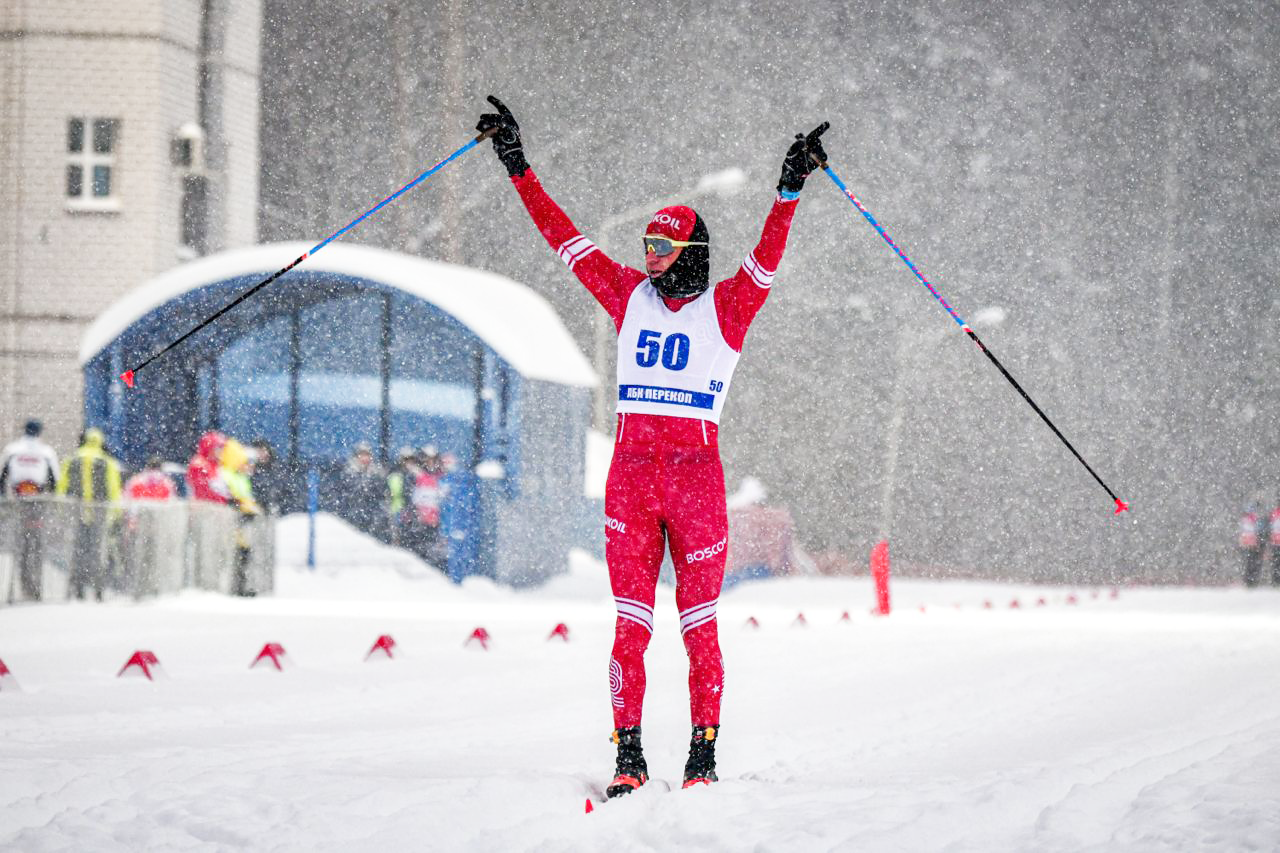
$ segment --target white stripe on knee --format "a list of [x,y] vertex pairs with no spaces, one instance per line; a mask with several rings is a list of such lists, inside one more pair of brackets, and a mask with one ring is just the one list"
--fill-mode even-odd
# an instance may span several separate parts
[[711,601],[688,608],[680,613],[681,634],[686,634],[691,630],[716,619],[716,606],[718,602],[718,598]]
[[653,632],[653,610],[651,606],[635,600],[619,597],[614,597],[619,617],[636,623],[644,627],[651,633]]

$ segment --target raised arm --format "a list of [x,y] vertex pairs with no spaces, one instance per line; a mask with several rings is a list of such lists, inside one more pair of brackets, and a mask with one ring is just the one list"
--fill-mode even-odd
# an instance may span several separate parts
[[829,125],[825,122],[807,136],[798,134],[785,158],[774,204],[766,218],[761,238],[756,246],[747,256],[736,274],[718,285],[715,292],[717,315],[726,341],[734,350],[741,351],[750,325],[767,298],[785,248],[800,191],[814,167],[816,157],[819,162],[827,160],[819,138]]
[[592,294],[613,320],[616,328],[620,328],[628,299],[637,284],[646,278],[645,272],[629,268],[610,259],[591,241],[582,234],[563,211],[546,192],[525,158],[519,127],[509,109],[493,95],[487,99],[499,112],[483,114],[476,128],[481,132],[494,128],[498,131],[493,137],[494,151],[503,164],[537,228],[552,249]]

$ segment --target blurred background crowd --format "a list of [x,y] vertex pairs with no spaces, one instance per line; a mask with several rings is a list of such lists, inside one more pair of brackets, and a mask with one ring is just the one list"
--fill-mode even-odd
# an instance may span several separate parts
[[215,430],[203,433],[186,465],[152,456],[139,470],[129,470],[111,452],[100,429],[84,430],[76,448],[63,458],[42,439],[42,422],[34,419],[26,423],[23,434],[0,452],[0,502],[13,510],[5,515],[17,569],[12,575],[24,599],[39,600],[42,596],[45,545],[55,521],[54,507],[77,506],[68,563],[68,597],[84,598],[90,592],[100,601],[106,589],[126,587],[128,545],[141,534],[143,510],[175,502],[224,506],[235,512],[233,562],[229,592],[240,595],[257,594],[249,580],[253,543],[246,529],[254,520],[300,508],[315,510],[322,502],[354,527],[382,541],[409,549],[427,562],[444,570],[448,561],[448,538],[441,526],[447,519],[451,472],[456,469],[456,459],[432,446],[400,449],[390,470],[378,463],[368,442],[357,443],[343,466],[311,473],[302,480],[309,485],[306,496],[296,494],[299,477],[279,464],[270,443],[261,439],[244,441]]

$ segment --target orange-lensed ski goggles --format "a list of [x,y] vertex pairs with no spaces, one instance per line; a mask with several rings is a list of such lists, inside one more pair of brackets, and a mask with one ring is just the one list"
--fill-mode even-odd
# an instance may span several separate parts
[[674,240],[665,236],[649,234],[643,237],[646,254],[651,252],[661,257],[669,255],[677,249],[692,246],[707,246],[708,242],[686,241]]

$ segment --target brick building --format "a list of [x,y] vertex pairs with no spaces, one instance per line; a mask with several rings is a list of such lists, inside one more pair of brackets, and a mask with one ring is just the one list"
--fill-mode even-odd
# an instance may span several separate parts
[[0,6],[0,437],[11,437],[30,416],[46,421],[46,437],[61,453],[71,450],[82,423],[82,380],[76,357],[82,331],[107,305],[141,283],[193,256],[256,243],[258,179],[258,89],[261,0],[124,0],[106,5],[88,0],[9,0]]

